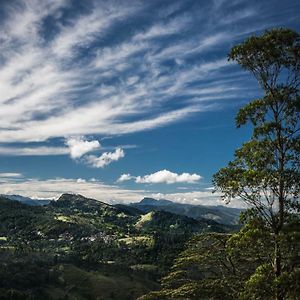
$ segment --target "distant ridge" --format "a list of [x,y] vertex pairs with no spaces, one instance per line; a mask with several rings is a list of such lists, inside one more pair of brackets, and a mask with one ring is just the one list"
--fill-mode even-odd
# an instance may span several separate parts
[[1,196],[7,199],[14,201],[18,201],[18,202],[32,206],[41,206],[49,204],[52,200],[50,199],[33,199],[29,197],[25,197],[20,195],[11,194],[13,195],[1,194],[0,196]]
[[150,205],[159,206],[172,205],[175,203],[169,200],[161,199],[158,200],[153,198],[150,198],[146,197],[144,198],[139,202],[135,204],[140,205]]
[[206,219],[216,221],[216,222],[228,225],[234,225],[238,224],[239,217],[243,209],[236,208],[232,208],[220,205],[216,206],[196,205],[179,203],[173,202],[169,200],[163,199],[158,200],[153,198],[143,198],[140,202],[134,203],[129,204],[130,206],[138,209],[146,213],[154,210],[159,211],[164,211],[193,218],[197,220],[202,219]]

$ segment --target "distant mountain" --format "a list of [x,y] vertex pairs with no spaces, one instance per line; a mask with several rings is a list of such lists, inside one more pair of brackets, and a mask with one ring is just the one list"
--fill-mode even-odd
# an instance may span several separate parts
[[[120,214],[124,214],[123,219],[128,218],[127,222],[130,221],[135,228],[144,232],[151,232],[159,230],[165,232],[173,231],[180,232],[196,232],[209,230],[218,231],[226,231],[229,229],[225,226],[218,227],[219,224],[215,221],[202,218],[195,219],[181,214],[178,214],[162,210],[160,211],[153,211],[145,214],[144,210],[131,206],[119,204],[115,205],[111,205],[94,199],[88,198],[78,194],[62,194],[58,200],[50,203],[48,207],[52,207],[61,212],[69,214],[89,214],[98,215],[112,223],[119,224]],[[173,205],[173,201],[163,200],[157,200],[149,198],[145,198],[139,203],[146,203],[146,205],[153,208],[157,201],[161,207],[165,207],[165,205]],[[215,229],[210,227],[215,226]],[[150,204],[152,200],[153,205]],[[134,220],[137,220],[136,224]]]
[[217,206],[211,206],[199,205],[185,204],[173,202],[169,200],[161,199],[163,200],[158,200],[151,198],[143,198],[140,202],[136,203],[131,203],[130,206],[138,209],[146,213],[154,210],[157,211],[163,211],[170,212],[175,214],[182,215],[198,220],[203,219],[213,220],[219,223],[229,225],[237,225],[238,221],[242,209],[228,207],[219,205]]
[[49,199],[34,199],[27,197],[26,197],[19,195],[11,195],[1,194],[0,196],[4,197],[7,199],[20,202],[24,204],[30,205],[33,206],[41,206],[49,204],[51,200]]
[[58,199],[58,200],[51,202],[51,206],[58,207],[62,208],[65,207],[69,209],[75,208],[77,210],[79,209],[83,211],[86,210],[91,210],[95,209],[98,210],[100,206],[101,207],[110,207],[111,209],[115,209],[113,206],[103,202],[90,198],[85,197],[79,194],[74,194],[66,193],[61,195]]
[[161,206],[165,206],[172,205],[175,203],[173,202],[172,201],[163,199],[157,200],[153,198],[150,198],[146,197],[144,198],[137,204],[142,205],[146,205]]

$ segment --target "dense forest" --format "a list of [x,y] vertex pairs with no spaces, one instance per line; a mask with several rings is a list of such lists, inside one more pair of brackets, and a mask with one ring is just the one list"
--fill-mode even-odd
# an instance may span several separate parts
[[300,223],[299,214],[300,168],[300,99],[299,95],[300,73],[300,35],[288,29],[273,29],[260,36],[252,36],[243,43],[232,48],[227,58],[236,62],[255,77],[263,93],[262,98],[254,100],[239,110],[236,119],[237,128],[246,125],[253,129],[251,139],[236,150],[234,158],[229,164],[214,175],[214,186],[227,203],[236,198],[247,204],[248,209],[241,212],[239,225],[228,221],[223,223],[201,217],[196,218],[182,213],[182,207],[165,205],[164,209],[151,206],[148,199],[143,205],[118,205],[114,206],[78,195],[64,194],[57,200],[45,205],[31,206],[0,196],[0,299],[190,299],[300,299]]

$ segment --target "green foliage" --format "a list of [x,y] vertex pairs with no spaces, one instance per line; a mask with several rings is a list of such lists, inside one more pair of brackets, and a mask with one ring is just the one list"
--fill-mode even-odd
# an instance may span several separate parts
[[279,285],[284,291],[285,299],[297,299],[296,295],[299,291],[299,267],[294,267],[299,264],[300,243],[298,225],[285,226],[285,234],[280,235],[280,241],[282,252],[282,263],[285,267],[280,277],[276,277],[273,271],[273,252],[274,240],[263,219],[259,217],[250,210],[244,214],[242,218],[245,223],[242,229],[238,232],[229,234],[213,233],[205,233],[192,237],[183,251],[174,262],[170,272],[162,280],[162,290],[150,293],[138,299],[144,300],[165,299],[171,300],[184,299],[257,299],[272,300]]
[[291,229],[292,224],[299,224],[299,203],[300,181],[300,114],[299,110],[300,56],[299,34],[291,30],[285,29],[276,29],[265,32],[262,36],[252,36],[243,43],[232,48],[228,58],[237,62],[240,66],[254,75],[263,90],[263,97],[252,101],[238,112],[236,119],[237,128],[249,122],[253,127],[253,133],[251,139],[235,152],[235,158],[224,168],[214,175],[214,185],[222,192],[222,197],[228,201],[233,198],[238,198],[247,203],[253,209],[243,218],[250,220],[238,235],[231,237],[231,251],[238,251],[245,260],[243,253],[251,245],[252,252],[246,251],[252,259],[256,269],[245,282],[245,289],[241,294],[241,299],[288,299],[298,288],[286,285],[284,278],[290,278],[285,274],[294,274],[290,277],[298,275],[299,262],[290,247],[295,247],[295,240],[299,239],[299,227],[295,230]]
[[251,276],[245,283],[245,288],[243,292],[241,294],[241,299],[255,300],[258,299],[262,300],[265,299],[273,299],[273,294],[274,296],[275,292],[273,281],[274,280],[273,271],[271,265],[267,264],[263,265],[260,265]]
[[[299,100],[299,94],[298,87],[300,83],[300,45],[296,42],[299,37],[297,33],[287,29],[275,29],[267,32],[259,37],[253,36],[241,44],[233,47],[229,55],[229,59],[237,61],[243,68],[251,72],[257,79],[264,91],[264,96],[251,102],[240,110],[236,119],[238,128],[249,121],[253,126],[253,134],[252,139],[235,152],[235,160],[229,163],[228,167],[221,169],[214,177],[214,184],[221,190],[223,197],[229,200],[233,197],[239,197],[252,206],[269,221],[276,215],[274,208],[279,198],[286,206],[283,210],[288,210],[288,204],[293,200],[298,197],[300,188],[300,162],[299,155],[300,151],[299,126],[300,115],[296,104]],[[274,220],[278,223],[283,221]]]
[[266,89],[277,84],[279,79],[279,74],[283,69],[287,72],[288,84],[294,84],[298,74],[299,74],[299,68],[300,46],[297,42],[299,39],[299,34],[291,30],[280,28],[266,31],[261,37],[253,36],[249,38],[243,43],[232,48],[228,56],[229,60],[234,60],[246,70],[252,72],[264,89]]
[[230,255],[226,251],[226,243],[231,236],[227,234],[213,233],[208,233],[195,236],[190,240],[185,251],[183,251],[175,261],[169,274],[163,278],[162,282],[163,290],[151,293],[140,299],[235,299],[231,293],[234,288],[235,268],[232,263]]

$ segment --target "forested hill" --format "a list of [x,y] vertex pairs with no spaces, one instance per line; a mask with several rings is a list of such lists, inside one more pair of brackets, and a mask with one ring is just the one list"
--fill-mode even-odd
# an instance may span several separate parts
[[134,299],[150,291],[159,289],[159,280],[169,269],[173,261],[184,248],[185,244],[194,234],[206,232],[226,232],[232,230],[231,226],[221,225],[214,221],[203,219],[197,220],[184,216],[162,211],[152,211],[147,213],[130,206],[114,206],[78,195],[64,194],[56,201],[51,201],[48,205],[38,206],[32,206],[0,196],[0,293],[1,299],[40,299],[40,294],[45,299],[61,299],[65,297],[72,299],[95,299],[100,296],[106,299]]
[[179,203],[163,199],[158,200],[151,198],[145,198],[139,202],[135,203],[132,203],[129,205],[145,212],[156,210],[161,211],[167,211],[175,214],[184,215],[196,219],[204,219],[213,220],[219,223],[231,225],[238,224],[239,217],[243,209],[235,208],[228,207],[220,205],[216,206],[198,205],[187,204]]

